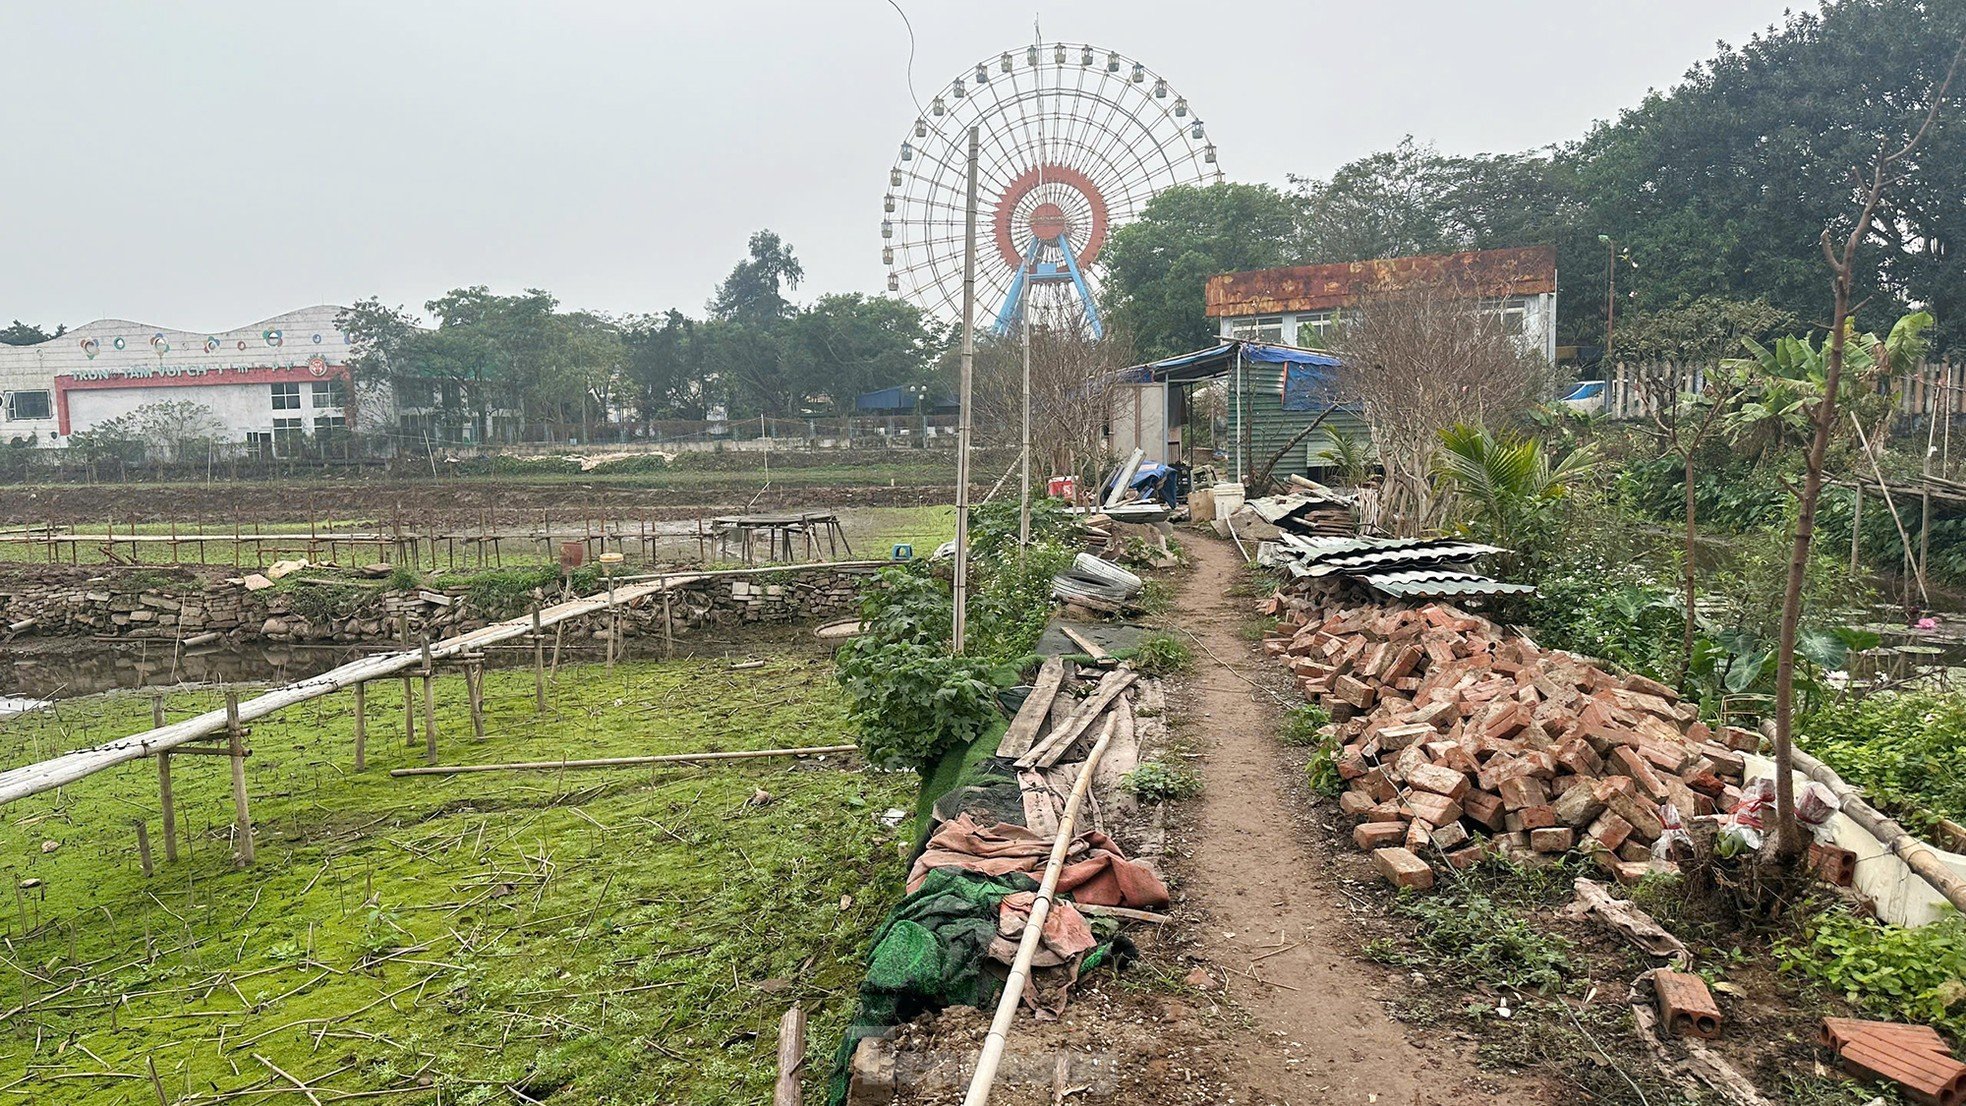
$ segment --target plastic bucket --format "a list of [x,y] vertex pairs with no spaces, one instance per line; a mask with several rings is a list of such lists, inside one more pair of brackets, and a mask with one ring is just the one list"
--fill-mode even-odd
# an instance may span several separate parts
[[1215,509],[1214,518],[1222,520],[1228,519],[1245,504],[1245,488],[1240,482],[1226,482],[1215,484],[1211,490],[1214,499]]

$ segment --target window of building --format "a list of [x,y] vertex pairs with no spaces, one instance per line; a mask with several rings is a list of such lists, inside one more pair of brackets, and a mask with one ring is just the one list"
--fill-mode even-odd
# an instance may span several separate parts
[[1232,322],[1230,337],[1240,339],[1268,343],[1280,343],[1283,338],[1283,318],[1279,315],[1239,319]]
[[6,419],[18,421],[47,419],[51,417],[51,407],[50,392],[45,390],[19,391],[7,393],[6,402]]
[[1301,347],[1322,349],[1326,347],[1327,339],[1338,324],[1337,312],[1328,310],[1302,313],[1296,317],[1297,329],[1295,344]]
[[301,409],[300,394],[300,384],[296,383],[277,383],[271,385],[272,409],[277,411],[282,410],[297,410]]
[[1484,301],[1482,305],[1483,309],[1495,315],[1500,323],[1504,333],[1513,337],[1521,337],[1525,332],[1528,300],[1518,297],[1505,299]]
[[343,408],[347,406],[346,386],[343,380],[338,378],[330,380],[311,382],[311,405],[315,408]]
[[314,429],[317,434],[336,432],[346,427],[346,420],[344,416],[316,415],[313,421]]
[[[291,418],[274,418],[273,423],[273,440],[276,453],[280,456],[292,456],[299,453],[304,443],[305,432],[302,419],[297,417]],[[294,398],[298,400],[297,391]]]

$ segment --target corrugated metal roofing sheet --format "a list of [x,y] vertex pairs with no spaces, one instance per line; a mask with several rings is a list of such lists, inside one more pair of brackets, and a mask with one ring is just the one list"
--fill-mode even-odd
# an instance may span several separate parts
[[1535,592],[1533,585],[1503,583],[1477,574],[1432,570],[1424,570],[1358,575],[1356,579],[1378,591],[1397,598],[1444,598],[1457,596],[1527,594]]

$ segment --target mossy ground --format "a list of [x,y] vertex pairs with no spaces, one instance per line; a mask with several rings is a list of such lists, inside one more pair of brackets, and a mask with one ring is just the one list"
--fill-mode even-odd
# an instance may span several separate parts
[[[882,810],[910,805],[912,775],[871,773],[840,757],[821,764],[762,761],[712,767],[392,778],[387,770],[423,761],[402,737],[402,683],[377,682],[369,696],[369,770],[352,773],[352,696],[343,692],[253,724],[248,777],[259,860],[250,870],[232,864],[229,773],[222,757],[176,757],[174,777],[186,851],[164,862],[154,761],[137,761],[5,808],[0,860],[9,884],[40,880],[9,906],[0,989],[0,1090],[21,1101],[103,1104],[150,1100],[148,1059],[171,1103],[295,1098],[273,1066],[313,1085],[322,1102],[365,1090],[399,1102],[724,1103],[768,1097],[778,1018],[793,1001],[808,1007],[810,1070],[821,1071],[854,1000],[866,937],[901,894],[896,831],[880,824]],[[472,740],[461,678],[438,680],[438,724],[445,762],[483,762],[844,743],[849,732],[827,660],[786,656],[749,671],[712,658],[563,668],[546,715],[534,716],[529,669],[487,673],[487,740]],[[8,765],[146,728],[150,700],[128,695],[76,700],[0,727],[0,755]],[[133,819],[147,821],[158,870],[148,879],[139,869]],[[172,715],[218,704],[217,692],[174,694]]]

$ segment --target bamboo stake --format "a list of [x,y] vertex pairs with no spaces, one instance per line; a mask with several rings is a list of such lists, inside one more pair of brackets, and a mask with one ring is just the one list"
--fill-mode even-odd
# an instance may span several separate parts
[[438,757],[438,738],[434,716],[433,661],[427,639],[422,646],[423,665],[421,679],[426,752],[427,763],[436,764]]
[[535,681],[535,713],[544,713],[547,708],[546,689],[544,666],[544,646],[539,608],[535,605],[532,614],[532,644]]
[[679,764],[774,757],[803,757],[853,752],[858,748],[851,744],[824,746],[619,757],[578,760],[542,761],[398,768],[390,771],[392,777],[457,774],[499,771],[554,771],[558,770],[639,766],[675,763]]
[[979,1056],[974,1076],[963,1101],[965,1106],[985,1106],[1006,1044],[1007,1032],[1019,1006],[1029,976],[1031,962],[1042,939],[1044,926],[1081,806],[1097,766],[1116,730],[1116,718],[1110,716],[1081,769],[1066,803],[1046,868],[989,1030]]
[[142,870],[145,877],[150,878],[154,873],[151,849],[147,829],[147,825],[143,819],[139,818],[133,820],[135,826]]
[[353,685],[354,705],[354,770],[359,773],[366,770],[366,682],[358,682]]
[[238,858],[241,866],[250,867],[256,862],[256,852],[253,840],[253,828],[249,810],[245,774],[245,750],[243,742],[243,730],[239,721],[239,702],[237,691],[228,691],[226,695],[226,729],[230,756],[231,778],[239,843]]
[[167,750],[157,756],[160,794],[161,818],[165,844],[165,857],[168,862],[175,862],[178,858],[177,825],[171,769],[171,755]]

